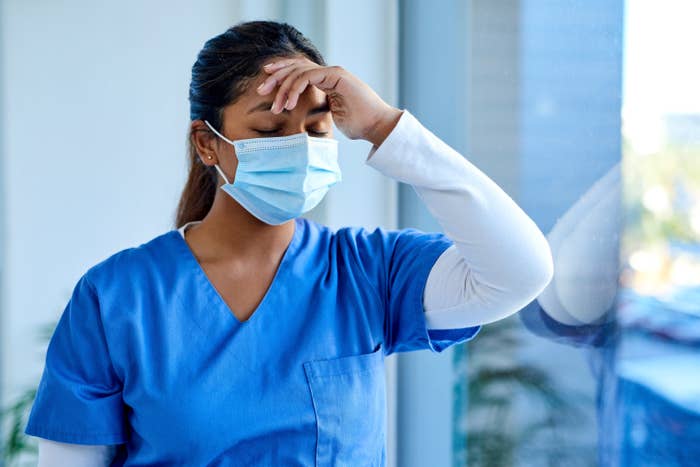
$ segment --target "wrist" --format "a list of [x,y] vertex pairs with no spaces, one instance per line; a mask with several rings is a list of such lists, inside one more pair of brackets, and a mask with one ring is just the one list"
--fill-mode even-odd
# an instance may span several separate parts
[[374,147],[379,147],[384,141],[395,127],[403,114],[403,110],[392,107],[390,107],[377,121],[372,127],[369,134],[366,139],[374,145]]

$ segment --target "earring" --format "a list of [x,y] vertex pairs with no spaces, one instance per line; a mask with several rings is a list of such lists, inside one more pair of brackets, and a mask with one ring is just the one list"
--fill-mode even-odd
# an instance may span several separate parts
[[209,154],[208,159],[211,160],[212,158],[211,154],[210,156]]

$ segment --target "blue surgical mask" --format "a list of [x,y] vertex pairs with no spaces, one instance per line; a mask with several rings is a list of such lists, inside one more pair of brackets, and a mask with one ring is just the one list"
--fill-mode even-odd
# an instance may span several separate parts
[[252,138],[232,141],[220,134],[209,122],[205,120],[210,129],[225,141],[234,146],[238,162],[234,183],[230,183],[218,164],[214,165],[226,183],[220,187],[253,215],[265,223],[276,225],[281,224],[310,210],[320,202],[328,191],[330,187],[342,179],[338,162],[338,141],[330,138],[311,137],[307,132],[287,136]]

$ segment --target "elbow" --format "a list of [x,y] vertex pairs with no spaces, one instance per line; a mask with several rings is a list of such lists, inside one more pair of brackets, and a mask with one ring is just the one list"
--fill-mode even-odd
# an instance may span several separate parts
[[536,275],[535,273],[536,281],[535,288],[538,289],[538,295],[550,284],[553,279],[554,273],[554,267],[553,256],[549,245],[545,239],[545,244],[540,255],[540,261],[536,269]]
[[540,295],[552,281],[554,276],[554,264],[551,249],[545,237],[541,236],[542,240],[538,246],[537,253],[530,256],[530,260],[526,269],[521,272],[520,277],[523,279],[519,281],[521,285],[520,289],[521,293],[533,299]]

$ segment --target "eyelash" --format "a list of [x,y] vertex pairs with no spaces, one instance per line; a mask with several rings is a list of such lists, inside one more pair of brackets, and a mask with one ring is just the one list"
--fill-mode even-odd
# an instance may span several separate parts
[[[270,134],[275,133],[279,131],[279,129],[274,129],[276,130],[252,130],[255,131],[261,134]],[[317,132],[312,130],[308,132],[319,136],[324,136],[328,134],[328,132]]]

